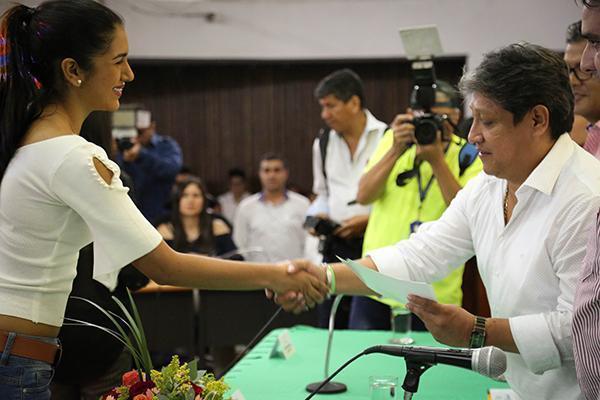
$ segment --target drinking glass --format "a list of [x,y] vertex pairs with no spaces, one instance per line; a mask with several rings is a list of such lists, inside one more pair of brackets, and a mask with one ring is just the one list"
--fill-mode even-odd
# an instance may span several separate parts
[[394,344],[409,345],[414,343],[414,339],[410,336],[411,330],[411,320],[412,316],[410,311],[404,305],[399,305],[391,308],[391,323],[392,337],[389,342]]
[[394,376],[369,376],[370,400],[396,400],[397,398],[396,394],[397,390],[398,382],[398,378]]

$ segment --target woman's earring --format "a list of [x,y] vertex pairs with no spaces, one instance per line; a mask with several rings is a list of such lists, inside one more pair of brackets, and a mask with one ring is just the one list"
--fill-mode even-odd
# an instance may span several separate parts
[[81,87],[82,82],[82,81],[83,80],[79,79],[76,81],[77,83],[78,88],[80,85]]

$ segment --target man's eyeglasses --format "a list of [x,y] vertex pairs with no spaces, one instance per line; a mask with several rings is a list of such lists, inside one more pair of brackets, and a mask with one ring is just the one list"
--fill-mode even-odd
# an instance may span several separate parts
[[589,73],[583,71],[578,67],[574,67],[576,68],[569,68],[569,75],[574,74],[577,79],[581,82],[589,80],[593,75]]

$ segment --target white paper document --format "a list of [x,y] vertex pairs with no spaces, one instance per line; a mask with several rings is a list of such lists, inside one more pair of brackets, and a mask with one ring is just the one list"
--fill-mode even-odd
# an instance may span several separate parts
[[393,299],[403,303],[407,303],[407,295],[411,294],[437,301],[432,285],[427,283],[402,280],[382,274],[369,268],[363,266],[355,261],[338,257],[346,265],[358,276],[365,285],[377,293],[384,297]]

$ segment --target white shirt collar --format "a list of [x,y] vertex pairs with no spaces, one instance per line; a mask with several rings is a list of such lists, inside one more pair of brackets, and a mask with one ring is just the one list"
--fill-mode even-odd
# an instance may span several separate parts
[[557,140],[551,149],[534,170],[530,174],[523,184],[523,186],[528,186],[541,192],[547,195],[551,194],[561,172],[565,164],[571,156],[573,152],[573,142],[568,134],[562,134]]
[[[365,112],[366,120],[365,127],[361,135],[361,140],[363,136],[369,135],[379,134],[379,130],[387,126],[386,124],[381,121],[377,120],[368,109],[363,109],[364,114]],[[339,132],[335,131],[337,135],[341,137],[341,135]]]

